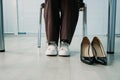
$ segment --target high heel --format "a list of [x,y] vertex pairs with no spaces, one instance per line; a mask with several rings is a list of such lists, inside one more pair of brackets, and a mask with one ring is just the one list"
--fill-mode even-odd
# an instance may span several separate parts
[[84,37],[81,44],[81,52],[80,57],[81,61],[87,64],[91,64],[90,65],[94,63],[94,55],[92,51],[92,47],[88,38],[86,37]]
[[103,46],[101,42],[98,38],[99,37],[94,37],[92,42],[92,46],[95,54],[95,62],[105,65],[107,65],[107,59]]

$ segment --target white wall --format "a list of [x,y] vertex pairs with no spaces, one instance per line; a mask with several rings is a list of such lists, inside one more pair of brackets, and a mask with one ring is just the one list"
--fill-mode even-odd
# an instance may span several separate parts
[[117,8],[116,21],[116,34],[120,34],[120,4],[119,6],[120,0],[117,0]]
[[107,34],[108,19],[108,1],[106,0],[86,0],[88,7],[88,20],[87,18],[88,22],[88,33],[91,35],[103,35]]
[[[107,17],[108,13],[108,0],[84,0],[87,5],[87,29],[88,35],[103,35],[107,34],[107,30],[108,20],[108,15]],[[82,14],[80,14],[78,23],[76,31],[75,35],[76,34],[82,34],[82,24],[81,26],[82,22]]]
[[[17,26],[17,21],[16,18],[17,20],[17,11],[15,5],[16,7],[16,0],[3,0],[4,8],[4,18],[5,32],[10,33],[12,32],[15,33],[15,29],[16,31],[17,29],[18,28],[19,32],[33,33],[37,33],[37,30],[39,26],[39,12],[40,4],[45,1],[43,0],[17,0],[18,2],[18,11],[19,19],[18,17],[19,25],[19,26]],[[88,12],[87,17],[88,15],[87,19],[88,25],[88,35],[103,35],[107,34],[108,20],[108,0],[85,0],[86,4],[87,4]],[[77,28],[75,34],[82,34],[82,14],[80,14],[79,19],[77,26]],[[117,11],[117,20],[116,24],[117,28],[117,32],[120,32],[120,28],[118,27],[120,24],[120,15],[118,15],[120,12],[120,7],[118,7],[117,10],[119,9],[119,11]],[[44,26],[44,19],[43,21],[43,28],[42,32],[45,33]],[[118,0],[118,3],[120,3],[120,1]],[[119,6],[118,4],[117,6]],[[16,26],[18,27],[16,28]]]
[[16,0],[3,0],[3,6],[4,20],[4,29],[5,33],[13,33],[17,34],[17,16],[16,9],[17,11],[16,6]]
[[44,0],[18,0],[18,6],[19,20],[19,32],[33,33],[37,33],[37,32],[39,25],[39,19],[40,5],[43,1]]

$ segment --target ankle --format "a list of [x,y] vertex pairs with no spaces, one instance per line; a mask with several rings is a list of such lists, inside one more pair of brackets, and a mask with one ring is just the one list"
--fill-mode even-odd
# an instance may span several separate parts
[[53,45],[58,46],[55,41],[52,41],[48,42],[48,45]]
[[66,40],[61,40],[60,43],[66,43],[70,45],[70,41]]
[[68,48],[69,44],[70,43],[63,41],[60,42],[60,47],[65,46],[67,46]]

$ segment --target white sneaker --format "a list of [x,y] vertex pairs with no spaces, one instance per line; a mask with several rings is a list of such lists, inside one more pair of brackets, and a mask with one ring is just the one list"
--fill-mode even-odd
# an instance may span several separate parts
[[58,51],[57,49],[57,45],[55,44],[52,44],[48,45],[48,47],[45,53],[47,56],[56,56]]
[[61,42],[60,48],[58,53],[60,57],[61,56],[66,57],[70,56],[69,48],[69,44],[65,42]]

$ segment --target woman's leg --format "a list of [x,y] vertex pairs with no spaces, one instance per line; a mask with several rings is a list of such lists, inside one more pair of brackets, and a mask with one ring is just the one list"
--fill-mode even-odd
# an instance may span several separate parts
[[60,2],[59,1],[61,0],[45,0],[45,7],[44,14],[45,20],[46,30],[46,34],[48,42],[48,43],[51,42],[56,42],[57,45],[58,43],[59,36],[60,22],[60,17],[59,13],[60,7]]
[[61,15],[62,19],[61,17],[62,21],[61,31],[61,35],[60,38],[61,36],[61,41],[65,41],[69,43],[70,44],[75,30],[78,19],[79,14],[79,10],[77,0],[61,0]]

